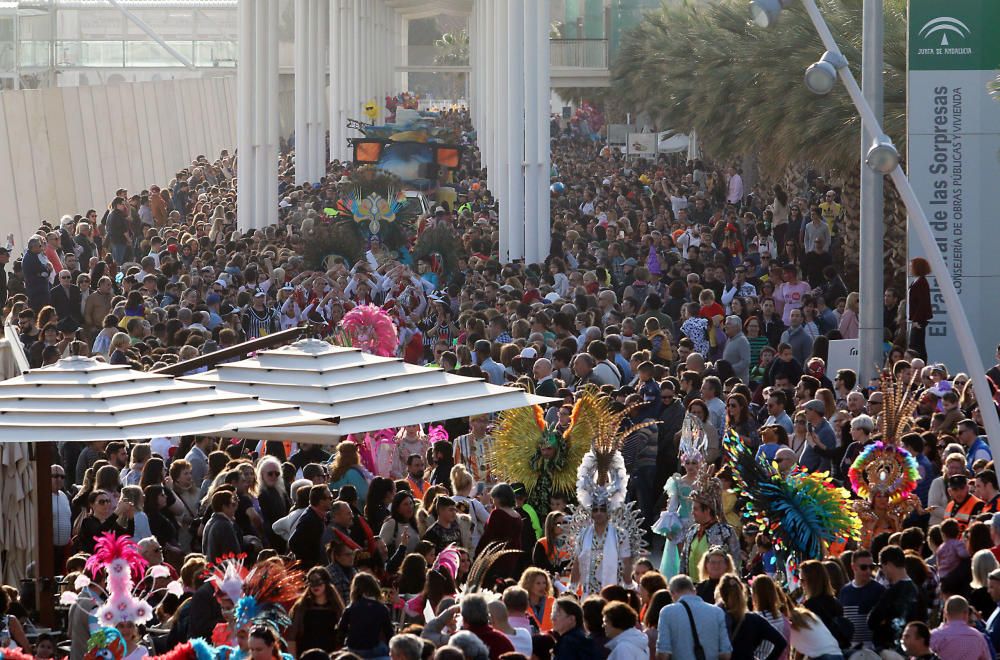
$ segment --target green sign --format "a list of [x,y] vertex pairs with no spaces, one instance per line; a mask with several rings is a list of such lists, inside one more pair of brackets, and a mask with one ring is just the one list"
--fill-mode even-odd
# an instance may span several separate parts
[[1000,37],[994,29],[1000,24],[1000,0],[985,2],[974,0],[911,0],[909,4],[909,25],[908,62],[910,70],[983,70],[1000,68]]

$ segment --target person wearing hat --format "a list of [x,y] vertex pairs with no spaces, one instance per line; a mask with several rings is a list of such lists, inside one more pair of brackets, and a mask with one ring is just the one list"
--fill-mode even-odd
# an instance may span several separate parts
[[254,293],[252,305],[243,313],[242,324],[247,340],[259,338],[280,331],[280,321],[276,310],[267,306],[267,297],[265,292],[259,290]]
[[947,483],[947,492],[949,500],[945,510],[945,519],[954,518],[963,532],[979,513],[980,514],[985,506],[984,502],[970,493],[968,478],[963,474],[949,476]]
[[808,425],[807,444],[801,456],[800,463],[808,472],[830,471],[831,467],[830,453],[838,446],[836,434],[826,417],[826,410],[825,405],[820,399],[812,399],[804,404],[804,409]]

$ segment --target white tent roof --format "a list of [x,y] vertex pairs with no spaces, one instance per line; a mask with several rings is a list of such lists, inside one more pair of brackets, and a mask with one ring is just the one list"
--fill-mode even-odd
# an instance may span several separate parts
[[310,423],[313,427],[324,424],[322,415],[303,411],[296,406],[258,400],[251,396],[219,391],[208,385],[191,382],[180,382],[168,377],[136,371],[126,366],[113,366],[84,356],[61,359],[55,365],[27,372],[23,375],[0,382],[0,442],[131,440],[162,436],[235,434],[247,427]]
[[219,366],[213,371],[182,377],[182,381],[215,385],[221,390],[255,395],[263,400],[299,404],[304,409],[338,421],[331,427],[298,426],[294,428],[245,430],[246,437],[269,438],[332,443],[340,436],[411,424],[423,423],[546,403],[557,400],[528,394],[521,389],[495,386],[478,379],[449,374],[439,369],[411,365],[399,359],[374,356],[356,349],[336,347],[319,340],[303,340],[279,349],[259,352],[254,358]]

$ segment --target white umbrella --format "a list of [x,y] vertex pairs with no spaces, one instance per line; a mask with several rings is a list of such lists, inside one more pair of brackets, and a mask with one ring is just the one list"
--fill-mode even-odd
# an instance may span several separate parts
[[246,428],[306,423],[323,425],[323,415],[304,411],[294,405],[261,401],[252,396],[219,391],[210,386],[193,382],[179,382],[169,377],[137,371],[125,366],[112,366],[85,356],[60,359],[55,365],[26,372],[20,376],[0,382],[0,443],[10,442],[131,440],[163,436],[228,434]]
[[424,423],[551,402],[558,400],[529,394],[518,388],[494,386],[479,379],[459,376],[434,368],[414,366],[396,358],[374,356],[352,348],[335,347],[324,341],[309,339],[279,349],[259,352],[254,358],[218,366],[215,370],[183,377],[181,381],[215,385],[221,390],[255,395],[263,400],[298,404],[305,410],[338,420],[330,426],[303,425],[281,429],[260,428],[239,430],[248,437],[334,443],[342,436],[410,424]]

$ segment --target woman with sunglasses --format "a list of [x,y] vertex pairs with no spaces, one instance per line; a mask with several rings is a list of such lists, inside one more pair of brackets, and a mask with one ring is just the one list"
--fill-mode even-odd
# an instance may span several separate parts
[[337,650],[335,628],[332,623],[339,620],[345,608],[342,598],[333,585],[329,574],[325,568],[316,566],[307,573],[307,589],[290,609],[291,625],[287,633],[288,648],[290,655],[297,656],[298,652],[317,648],[329,652]]
[[273,530],[273,524],[286,515],[292,505],[285,491],[285,485],[281,473],[281,463],[275,456],[264,456],[257,465],[257,482],[260,484],[257,497],[263,522],[263,526],[269,547],[276,549],[279,553],[284,552],[286,547],[285,540]]
[[111,494],[103,490],[93,490],[88,498],[87,507],[90,513],[82,520],[77,538],[77,551],[94,554],[97,538],[103,533],[112,533],[131,536],[134,532],[134,523],[130,516],[126,527],[119,522],[119,517],[123,517],[133,506],[125,500],[119,501],[116,508],[112,498]]

